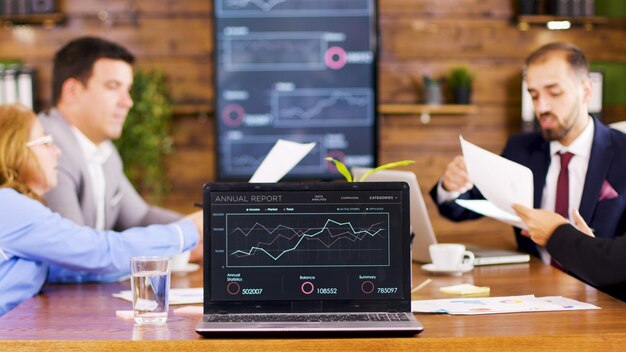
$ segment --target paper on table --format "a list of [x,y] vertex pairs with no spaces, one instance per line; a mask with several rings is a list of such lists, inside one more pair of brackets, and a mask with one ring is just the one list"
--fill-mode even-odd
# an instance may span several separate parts
[[469,178],[485,197],[489,201],[496,207],[522,222],[515,212],[512,208],[512,204],[518,203],[531,208],[533,207],[533,175],[531,170],[527,167],[490,152],[464,140],[462,136],[459,136],[464,158],[467,167]]
[[481,200],[456,199],[455,202],[460,205],[466,208],[475,212],[495,219],[514,226],[518,227],[522,229],[527,229],[527,225],[523,221],[523,220],[516,215],[511,214],[504,211],[497,207],[492,203],[487,200],[479,199]]
[[279,139],[257,169],[249,182],[252,183],[270,183],[277,182],[302,160],[315,146],[315,142],[305,144]]
[[462,298],[412,301],[412,312],[425,313],[447,313],[453,315],[474,315],[527,312],[563,311],[574,310],[601,309],[598,307],[584,302],[580,302],[575,300],[558,296],[550,297],[536,297],[533,295],[527,295],[523,296],[494,297],[484,298]]
[[[172,305],[190,304],[203,303],[203,288],[175,288],[170,290],[169,297],[169,304]],[[132,293],[130,290],[126,290],[113,294],[113,297],[120,298],[132,302]]]

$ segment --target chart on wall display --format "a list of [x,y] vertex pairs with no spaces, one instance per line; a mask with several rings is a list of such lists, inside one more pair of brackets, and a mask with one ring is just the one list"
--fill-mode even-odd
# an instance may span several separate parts
[[375,89],[376,25],[374,0],[215,0],[216,123],[219,179],[249,179],[277,140],[283,139],[304,143],[316,142],[315,148],[288,174],[286,178],[337,178],[341,175],[325,158],[329,156],[342,161],[349,166],[373,166],[376,161],[376,94]]

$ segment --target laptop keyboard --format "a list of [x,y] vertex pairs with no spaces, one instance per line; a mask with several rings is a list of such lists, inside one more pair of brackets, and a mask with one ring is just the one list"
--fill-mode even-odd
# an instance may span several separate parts
[[369,313],[347,314],[308,314],[256,314],[252,315],[240,314],[213,314],[205,316],[205,322],[329,322],[380,321],[410,321],[405,313]]

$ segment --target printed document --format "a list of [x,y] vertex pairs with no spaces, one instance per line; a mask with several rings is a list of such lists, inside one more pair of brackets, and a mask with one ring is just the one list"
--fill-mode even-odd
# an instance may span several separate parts
[[305,144],[279,139],[257,169],[249,182],[252,183],[272,183],[277,182],[283,177],[305,157],[315,146],[315,142]]
[[506,313],[559,311],[601,309],[594,305],[559,296],[541,297],[536,297],[533,295],[525,295],[523,296],[491,297],[479,298],[462,298],[427,300],[416,300],[412,301],[412,312],[417,313],[445,313],[453,315],[477,315]]
[[533,175],[530,169],[479,147],[465,140],[460,136],[461,146],[469,177],[472,182],[486,198],[486,200],[456,200],[458,204],[471,210],[524,229],[527,227],[511,207],[515,202],[531,208],[533,207]]

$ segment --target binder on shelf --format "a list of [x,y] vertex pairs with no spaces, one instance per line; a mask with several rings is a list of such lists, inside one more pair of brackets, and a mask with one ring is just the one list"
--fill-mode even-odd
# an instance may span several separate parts
[[594,16],[595,14],[595,0],[583,0],[582,9],[582,15],[585,16]]
[[19,72],[17,76],[17,87],[18,97],[17,101],[21,104],[33,110],[34,108],[34,99],[33,70],[29,68],[22,68]]
[[12,104],[17,102],[17,93],[16,72],[14,69],[10,68],[4,70],[4,89],[5,103]]
[[6,103],[5,99],[4,88],[4,65],[2,64],[0,64],[0,104],[4,104]]
[[28,0],[31,1],[31,5],[32,13],[34,14],[38,14],[53,13],[56,11],[56,7],[55,0]]
[[29,67],[25,67],[18,65],[8,65],[0,64],[0,104],[10,104],[19,103],[31,109],[35,110],[35,70]]
[[572,17],[581,17],[583,13],[583,1],[581,0],[570,0],[570,4],[569,11],[568,15]]
[[56,0],[0,0],[0,15],[8,16],[38,14],[45,14],[54,13],[56,10]]

